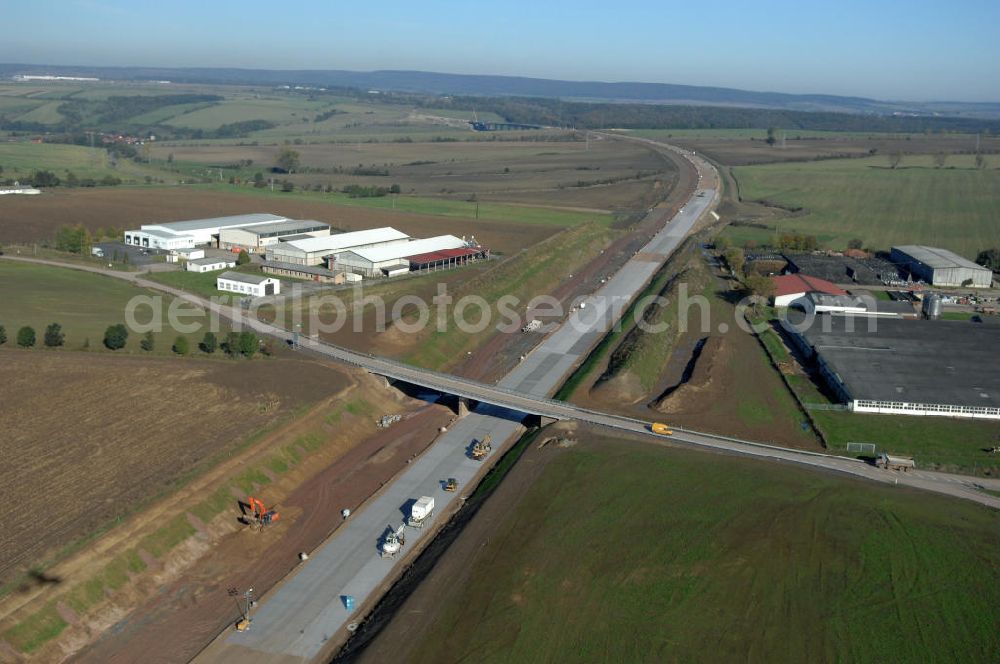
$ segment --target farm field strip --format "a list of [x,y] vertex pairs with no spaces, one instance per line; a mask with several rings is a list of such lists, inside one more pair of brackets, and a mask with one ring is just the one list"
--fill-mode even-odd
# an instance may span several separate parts
[[[820,162],[739,167],[734,170],[743,200],[768,200],[784,205],[804,208],[804,213],[779,220],[778,233],[797,232],[815,235],[826,246],[844,248],[850,238],[861,238],[867,246],[886,249],[893,244],[923,244],[946,247],[973,259],[980,250],[996,244],[995,221],[1000,214],[1000,199],[994,193],[1000,189],[1000,169],[974,170],[971,155],[950,156],[947,164],[955,168],[934,169],[930,164],[930,157],[907,157],[899,169],[890,169],[884,157]],[[768,239],[774,232],[732,226],[734,237],[761,235]]]
[[630,661],[711,661],[750,658],[755,661],[860,661],[948,659],[955,652],[967,652],[970,661],[987,661],[1000,644],[991,626],[997,571],[997,513],[971,504],[746,460],[702,455],[681,449],[645,447],[599,434],[555,428],[551,435],[575,441],[573,446],[532,447],[471,523],[443,557],[359,661],[374,662],[390,653],[416,663],[471,658],[481,661],[592,661],[612,652]]

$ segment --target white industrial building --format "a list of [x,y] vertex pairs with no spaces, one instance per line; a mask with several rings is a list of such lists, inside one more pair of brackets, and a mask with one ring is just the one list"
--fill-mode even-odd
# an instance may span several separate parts
[[989,288],[992,283],[992,271],[946,249],[917,245],[906,245],[891,247],[890,260],[898,265],[915,278],[935,286],[946,287],[978,287]]
[[42,192],[33,186],[25,185],[21,185],[16,181],[13,186],[0,186],[0,195],[15,195],[19,194],[24,195],[38,195]]
[[173,263],[177,263],[181,261],[188,261],[205,258],[205,249],[192,247],[190,248],[183,248],[171,250],[166,258],[167,262]]
[[260,267],[264,273],[274,275],[337,285],[362,281],[361,275],[341,271],[336,273],[321,266],[309,266],[292,264],[280,262],[266,262]]
[[347,250],[364,249],[385,246],[392,246],[409,243],[409,235],[390,227],[379,228],[283,242],[270,245],[266,250],[266,261],[309,266],[322,265],[327,257]]
[[197,259],[187,261],[185,268],[188,271],[201,273],[217,271],[229,268],[235,267],[236,263],[234,259],[209,257]]
[[220,233],[223,229],[263,225],[289,221],[287,218],[265,213],[256,213],[222,217],[190,220],[158,224],[143,225],[137,230],[125,231],[125,244],[151,249],[170,250],[212,244],[218,245]]
[[276,295],[280,293],[280,280],[264,275],[235,272],[225,272],[217,277],[217,290],[247,295],[254,297],[262,297],[268,295]]
[[266,248],[281,241],[298,240],[329,236],[330,232],[329,224],[313,220],[290,220],[281,222],[221,229],[219,237],[219,248],[234,251],[244,250],[254,254],[264,253]]
[[466,241],[451,235],[444,235],[425,239],[368,248],[357,248],[338,253],[330,261],[330,268],[360,274],[365,277],[394,276],[410,271],[410,263],[407,257],[447,250],[467,247]]

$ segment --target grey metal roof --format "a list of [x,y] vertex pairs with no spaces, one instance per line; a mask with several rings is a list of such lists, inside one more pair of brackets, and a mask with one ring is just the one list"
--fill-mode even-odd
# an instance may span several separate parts
[[353,247],[363,246],[398,240],[405,240],[409,238],[407,234],[390,227],[377,228],[336,234],[328,236],[312,238],[284,243],[304,252],[308,253],[325,252],[332,253],[349,249]]
[[1000,407],[1000,355],[995,351],[1000,345],[1000,326],[963,321],[884,319],[861,317],[820,315],[802,335],[832,371],[836,373],[854,399],[968,406]]
[[148,229],[143,229],[136,231],[128,231],[128,233],[143,233],[152,236],[167,239],[176,239],[179,237],[177,234],[153,228]]
[[867,308],[866,303],[861,297],[850,295],[833,295],[816,292],[811,292],[806,295],[815,305],[824,306],[856,307]]
[[882,279],[888,278],[901,279],[898,267],[891,262],[878,258],[861,259],[845,256],[829,256],[820,254],[800,253],[788,253],[784,256],[790,263],[793,271],[824,279],[836,284],[855,283],[861,285],[882,286]]
[[238,227],[240,230],[260,236],[271,236],[279,234],[291,234],[328,229],[330,228],[329,224],[313,220],[290,220],[278,222],[262,224],[244,228]]
[[459,248],[467,246],[465,241],[451,235],[443,235],[387,246],[379,246],[362,249],[352,249],[342,253],[352,253],[372,263],[379,263],[387,261],[400,261],[407,257],[437,251]]
[[196,219],[165,223],[149,224],[151,226],[157,226],[168,229],[176,233],[183,233],[189,231],[220,227],[234,227],[287,221],[287,218],[267,213],[252,213],[212,218]]
[[266,269],[268,267],[306,274],[332,277],[339,273],[317,266],[309,266],[279,261],[267,261],[261,266]]
[[903,245],[891,247],[892,249],[903,253],[931,268],[937,269],[958,268],[965,268],[977,270],[983,270],[987,269],[949,250],[921,245]]
[[204,258],[196,259],[188,261],[190,263],[196,265],[210,265],[222,263],[233,264],[236,262],[235,258],[230,258],[206,257]]
[[263,275],[226,271],[219,275],[217,279],[223,279],[251,284],[258,285],[270,279],[274,279],[274,277]]

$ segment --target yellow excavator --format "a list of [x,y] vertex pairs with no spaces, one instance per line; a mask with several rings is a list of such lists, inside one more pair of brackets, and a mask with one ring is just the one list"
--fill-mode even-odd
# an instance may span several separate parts
[[661,435],[665,435],[668,436],[673,435],[673,431],[664,423],[655,422],[650,425],[651,432]]
[[490,434],[487,434],[483,439],[475,441],[472,447],[471,453],[473,460],[481,460],[492,450],[492,440]]

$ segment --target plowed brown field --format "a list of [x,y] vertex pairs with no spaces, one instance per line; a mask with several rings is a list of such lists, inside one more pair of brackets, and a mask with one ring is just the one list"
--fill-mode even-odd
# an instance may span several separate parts
[[312,362],[289,359],[244,361],[159,359],[102,356],[82,353],[1,350],[0,361],[5,379],[0,382],[0,458],[0,504],[5,505],[4,536],[0,541],[0,582],[46,559],[59,549],[130,513],[212,462],[233,453],[250,434],[305,405],[330,396],[350,383],[346,373]]

